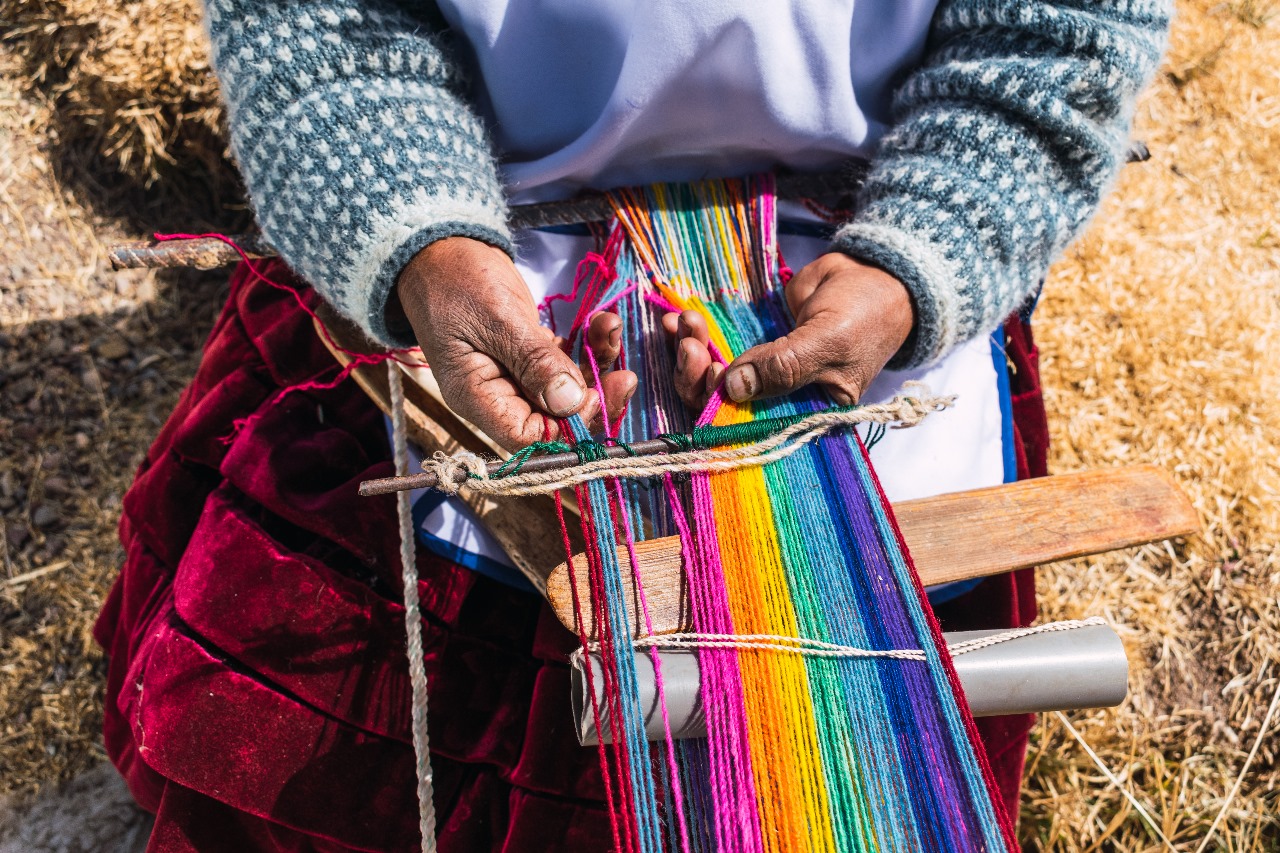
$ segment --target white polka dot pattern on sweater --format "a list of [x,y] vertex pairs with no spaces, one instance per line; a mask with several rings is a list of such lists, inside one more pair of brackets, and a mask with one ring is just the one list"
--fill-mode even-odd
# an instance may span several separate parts
[[1049,3],[1014,0],[955,0],[939,3],[926,62],[905,80],[895,99],[895,125],[882,141],[851,221],[836,234],[835,247],[885,268],[906,284],[916,305],[917,325],[911,348],[892,362],[897,368],[936,362],[961,342],[984,333],[1033,300],[1050,263],[1084,227],[1124,161],[1134,102],[1159,62],[1172,9],[1168,0],[1123,0]]
[[[910,346],[891,365],[899,368],[935,362],[960,343],[987,332],[1033,298],[1050,263],[1086,224],[1122,163],[1135,98],[1156,67],[1171,14],[1172,0],[940,0],[924,59],[896,91],[892,128],[882,140],[852,221],[838,231],[833,247],[881,266],[905,283],[914,298],[917,326]],[[378,340],[409,344],[408,330],[387,328],[386,302],[397,273],[418,249],[446,235],[472,236],[511,251],[506,206],[486,130],[465,99],[457,65],[442,47],[428,3],[401,0],[206,0],[215,64],[229,109],[232,144],[265,236],[326,298]]]
[[378,340],[401,345],[411,342],[405,329],[388,329],[385,304],[397,274],[417,250],[442,237],[459,235],[477,238],[511,251],[506,206],[486,131],[463,98],[456,68],[424,21],[390,3],[331,0],[312,2],[250,2],[246,0],[207,0],[206,11],[215,65],[228,107],[233,148],[264,233],[286,260],[340,310]]

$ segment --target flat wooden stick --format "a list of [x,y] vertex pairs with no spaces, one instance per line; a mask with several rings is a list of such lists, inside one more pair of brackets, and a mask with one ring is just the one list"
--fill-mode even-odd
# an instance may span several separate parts
[[[898,503],[892,507],[921,579],[925,586],[991,575],[1199,532],[1200,519],[1184,493],[1162,469],[1143,465],[1063,475]],[[636,543],[639,571],[655,633],[669,633],[690,628],[679,539],[671,537]],[[545,592],[560,622],[574,631],[574,607],[566,562],[552,570]],[[627,549],[618,547],[618,559],[623,571],[624,590],[633,615],[640,614]],[[585,555],[577,553],[572,560],[579,591],[588,590]],[[581,611],[591,620],[585,600]]]

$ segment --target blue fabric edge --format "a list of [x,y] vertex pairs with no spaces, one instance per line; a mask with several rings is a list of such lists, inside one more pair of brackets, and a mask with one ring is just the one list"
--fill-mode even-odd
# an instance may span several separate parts
[[1008,361],[1003,343],[1004,327],[1002,326],[990,335],[991,348],[998,386],[998,392],[1002,422],[1003,474],[1005,483],[1017,482],[1018,476],[1010,379],[1008,369]]
[[[1014,442],[1014,429],[1010,381],[1008,371],[1008,364],[1002,339],[1004,329],[1003,325],[989,335],[1001,415],[1001,433],[1003,472],[1003,482],[1008,483],[1017,481],[1017,460]],[[940,586],[934,591],[926,590],[928,600],[935,606],[954,599],[969,592],[978,586],[986,578],[975,578],[964,581],[957,581]]]
[[[536,594],[537,590],[519,570],[474,552],[468,551],[457,545],[435,536],[423,529],[423,525],[428,515],[449,499],[447,495],[427,490],[412,506],[412,516],[417,540],[431,552],[458,565],[513,588]],[[469,512],[464,506],[464,511]]]

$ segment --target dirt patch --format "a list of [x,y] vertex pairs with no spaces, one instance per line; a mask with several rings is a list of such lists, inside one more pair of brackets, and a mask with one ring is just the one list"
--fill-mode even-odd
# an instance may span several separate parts
[[90,212],[57,178],[43,143],[47,107],[22,94],[10,76],[0,75],[0,230],[7,236],[0,246],[0,793],[29,791],[54,780],[67,779],[101,760],[102,655],[90,638],[91,624],[122,559],[115,532],[121,498],[142,455],[197,365],[199,348],[225,295],[223,275],[110,273],[101,259],[100,242],[124,233],[120,224]]

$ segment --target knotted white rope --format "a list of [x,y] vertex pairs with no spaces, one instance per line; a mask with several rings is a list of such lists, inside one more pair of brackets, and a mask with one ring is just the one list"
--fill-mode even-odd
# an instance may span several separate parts
[[472,453],[464,451],[451,457],[439,452],[423,463],[423,470],[437,475],[437,489],[452,494],[463,488],[488,495],[519,496],[547,494],[585,482],[602,478],[645,478],[695,472],[722,472],[765,465],[786,458],[814,440],[834,430],[866,423],[915,426],[930,414],[951,407],[955,396],[917,396],[913,395],[898,396],[884,403],[864,406],[852,410],[818,412],[758,442],[724,449],[683,451],[638,457],[607,458],[570,467],[538,472],[518,472],[496,478],[489,475],[484,460]]
[[[409,491],[398,491],[397,500],[407,645],[412,694],[411,725],[416,761],[417,788],[423,853],[436,853],[436,822],[433,799],[433,776],[430,763],[427,713],[428,697],[418,590],[418,573],[416,563],[416,544]],[[408,474],[409,457],[405,419],[405,401],[400,367],[393,358],[387,361],[390,392],[394,465],[397,476]]]

